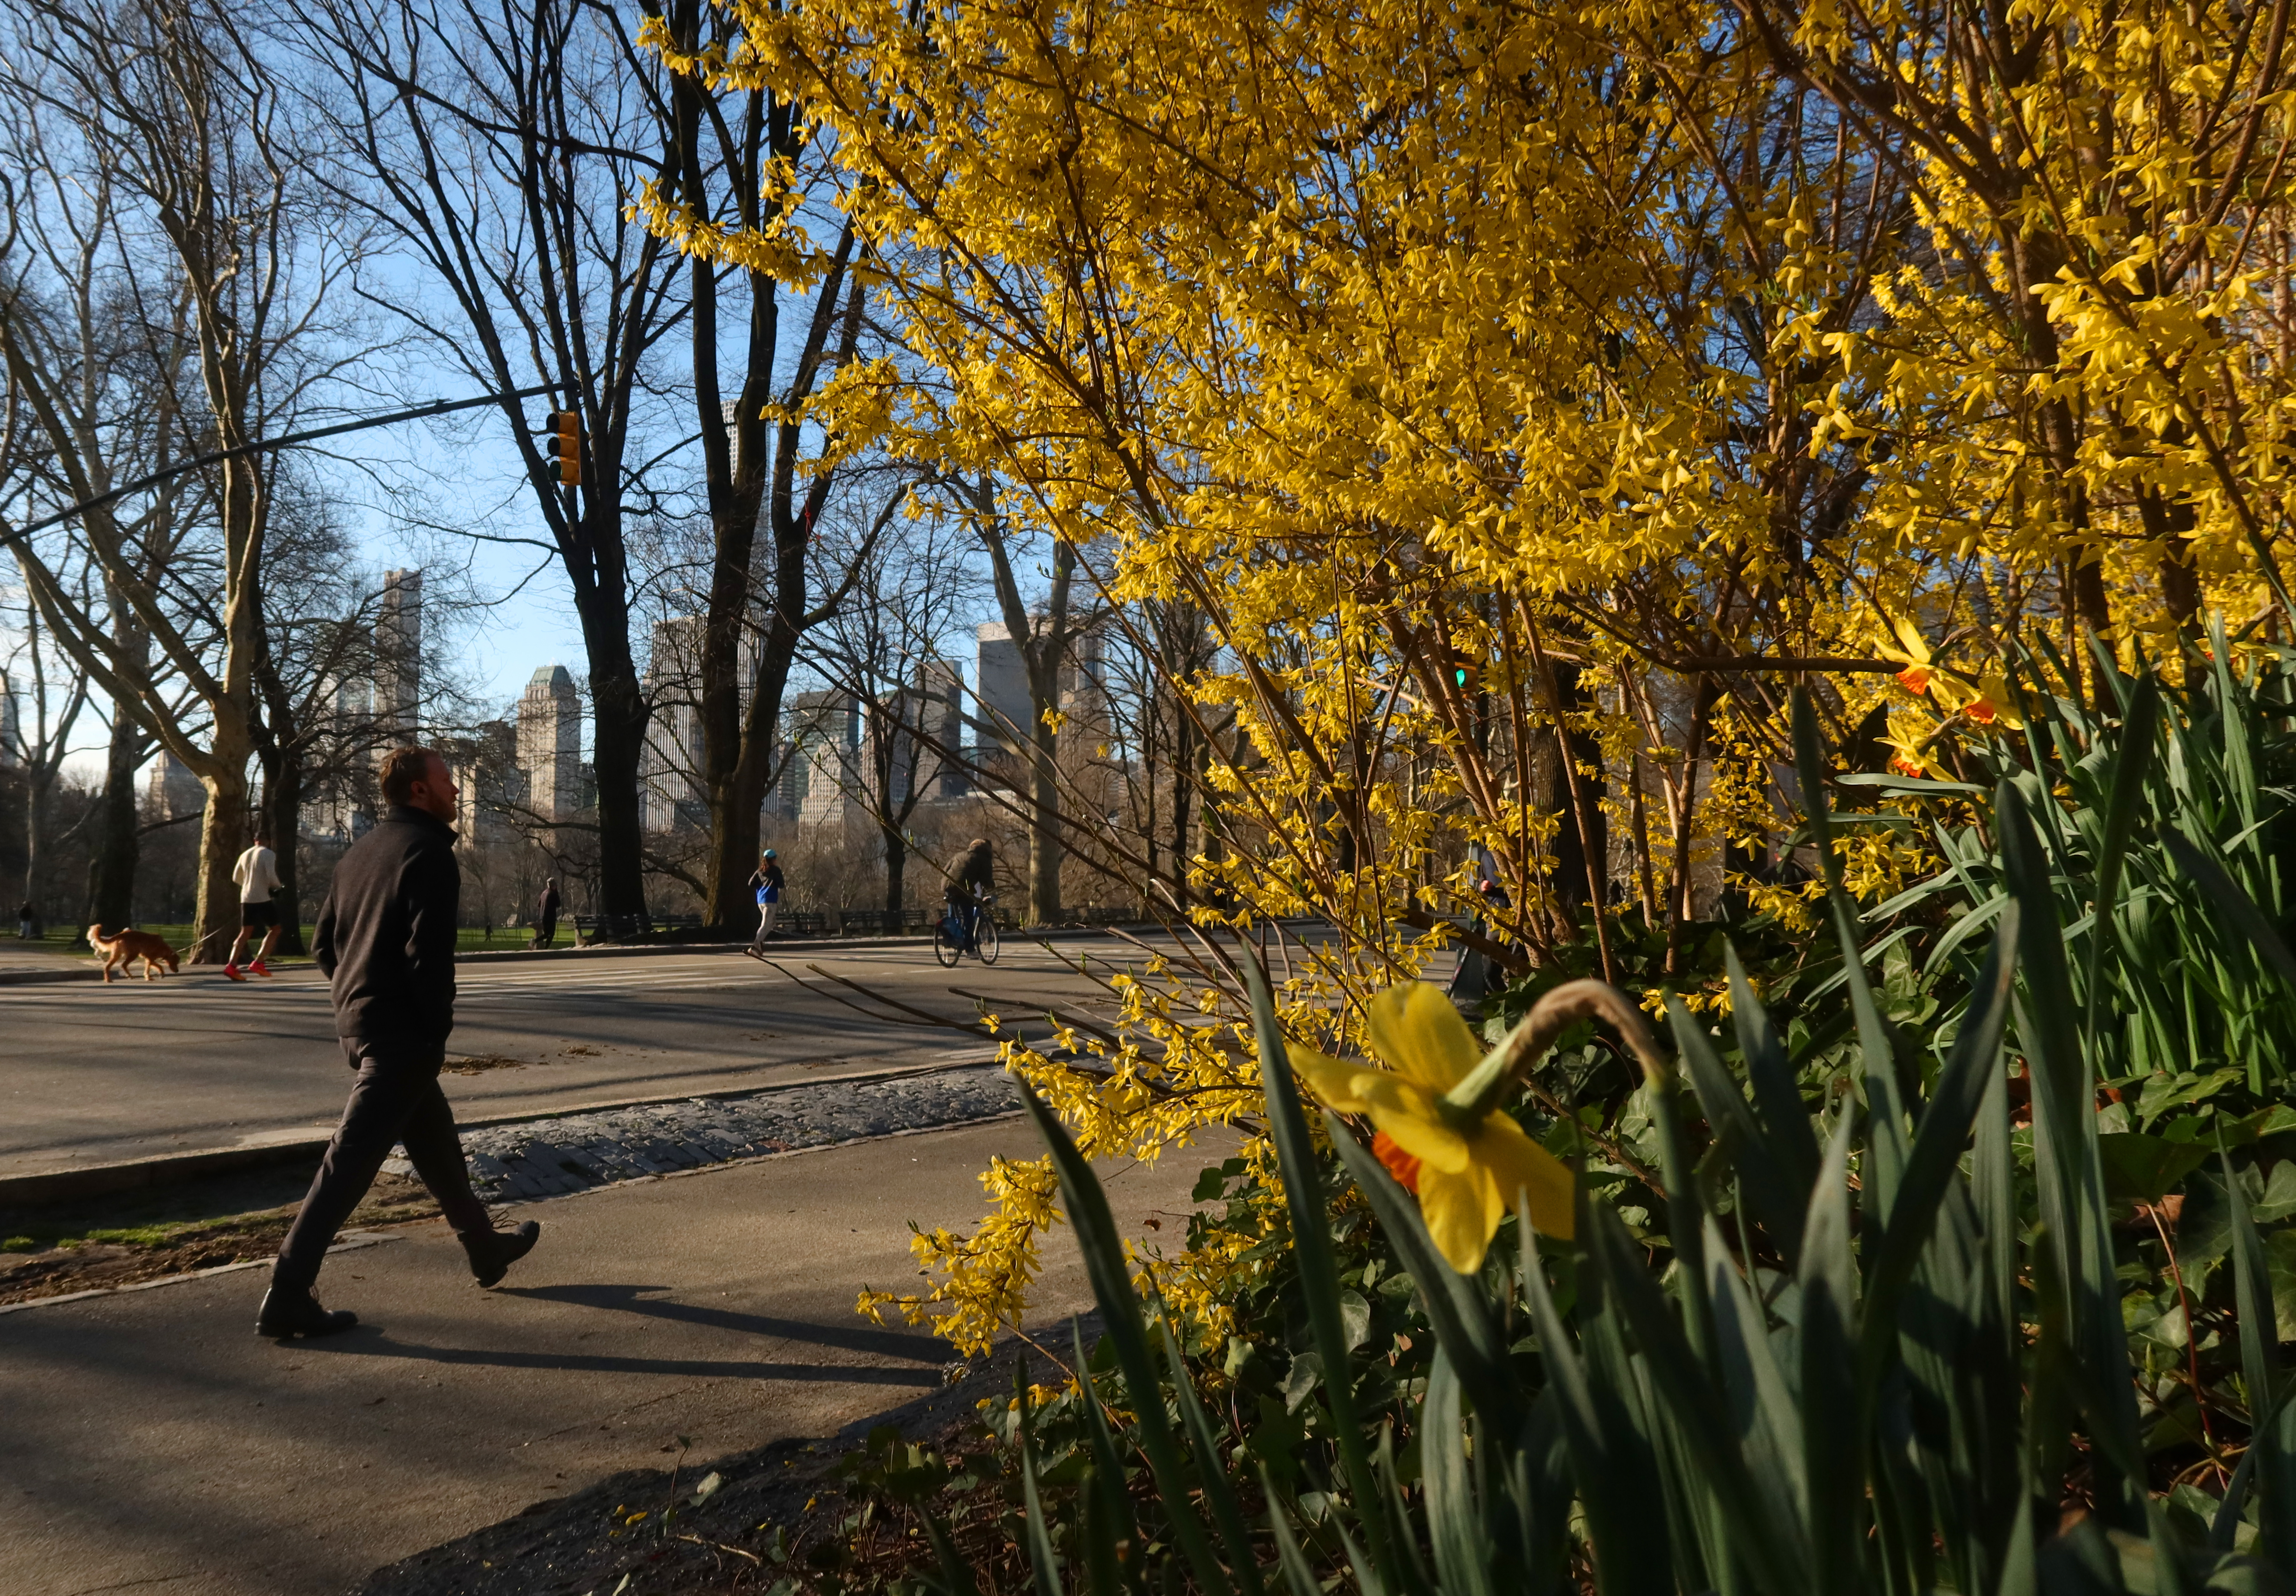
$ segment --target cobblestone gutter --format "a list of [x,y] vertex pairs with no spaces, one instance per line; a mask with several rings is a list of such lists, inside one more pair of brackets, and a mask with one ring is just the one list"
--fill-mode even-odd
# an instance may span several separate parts
[[[1014,1085],[1000,1067],[988,1064],[884,1079],[767,1089],[737,1097],[698,1099],[594,1112],[464,1131],[462,1138],[475,1189],[486,1201],[505,1201],[563,1194],[616,1181],[897,1133],[965,1124],[1010,1114],[1021,1107]],[[385,1164],[386,1170],[406,1174],[411,1167],[402,1158]]]

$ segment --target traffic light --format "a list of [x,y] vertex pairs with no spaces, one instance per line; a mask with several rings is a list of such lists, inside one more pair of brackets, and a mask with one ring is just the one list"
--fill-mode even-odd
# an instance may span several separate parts
[[1464,650],[1454,648],[1450,652],[1449,665],[1452,684],[1464,698],[1476,697],[1480,690],[1480,662]]
[[580,480],[580,438],[578,413],[569,411],[550,413],[547,427],[539,434],[544,440],[545,456],[555,465],[558,482],[566,486],[578,486]]

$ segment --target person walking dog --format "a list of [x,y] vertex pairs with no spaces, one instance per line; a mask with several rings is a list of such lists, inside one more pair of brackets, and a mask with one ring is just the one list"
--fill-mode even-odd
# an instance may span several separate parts
[[256,958],[249,969],[251,973],[268,978],[272,974],[266,963],[279,937],[281,923],[274,895],[283,883],[276,868],[276,859],[267,831],[258,830],[253,844],[238,857],[232,874],[241,891],[241,923],[223,971],[230,980],[242,981],[239,962],[251,934],[260,929],[262,937]]
[[762,956],[766,942],[772,934],[777,916],[778,906],[785,883],[775,849],[767,848],[762,852],[758,867],[748,882],[754,894],[759,914],[759,923],[749,952]]
[[381,821],[343,855],[315,928],[314,957],[330,979],[337,1031],[355,1077],[344,1113],[275,1262],[258,1319],[258,1334],[273,1338],[332,1334],[357,1324],[354,1313],[324,1310],[312,1293],[325,1252],[371,1184],[393,1144],[400,1142],[463,1245],[474,1278],[489,1288],[535,1246],[541,1227],[530,1220],[511,1232],[497,1232],[469,1181],[450,1106],[438,1081],[453,1019],[459,869],[453,852],[456,790],[443,760],[430,749],[399,747],[385,756],[380,781],[388,808]]

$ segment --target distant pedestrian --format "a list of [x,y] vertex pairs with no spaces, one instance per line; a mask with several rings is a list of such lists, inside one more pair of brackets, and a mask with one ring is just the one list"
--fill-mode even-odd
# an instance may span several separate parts
[[26,941],[36,940],[39,935],[39,919],[36,905],[28,900],[20,908],[20,938]]
[[556,926],[562,904],[555,877],[547,879],[538,904],[535,936],[532,945],[536,947],[548,947],[554,944]]
[[994,892],[994,852],[988,839],[976,838],[950,867],[945,897],[949,911],[964,931],[963,945],[969,950],[977,934],[982,900]]
[[750,947],[752,953],[762,954],[766,942],[772,934],[777,918],[778,905],[784,889],[784,877],[775,849],[767,848],[763,851],[758,867],[747,883],[753,892],[759,914],[759,924]]
[[341,858],[315,929],[314,956],[329,978],[338,1034],[355,1077],[346,1109],[277,1259],[258,1317],[258,1334],[273,1338],[331,1334],[354,1326],[355,1314],[324,1310],[311,1290],[337,1232],[362,1199],[394,1144],[401,1144],[463,1244],[478,1283],[490,1287],[536,1244],[540,1226],[530,1220],[512,1232],[499,1232],[471,1187],[450,1106],[438,1081],[453,1019],[459,872],[454,853],[456,790],[444,760],[429,749],[401,747],[386,755],[380,775],[387,812]]
[[268,978],[272,974],[266,964],[280,934],[279,911],[273,896],[283,883],[276,868],[276,858],[266,831],[258,830],[252,845],[240,855],[234,868],[234,879],[240,888],[240,926],[223,971],[232,981],[244,980],[238,963],[252,932],[261,930],[262,937],[255,961],[248,967],[252,973]]

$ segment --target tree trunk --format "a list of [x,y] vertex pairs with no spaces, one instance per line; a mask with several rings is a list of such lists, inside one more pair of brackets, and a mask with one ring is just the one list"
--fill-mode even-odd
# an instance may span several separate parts
[[282,751],[266,779],[265,810],[280,880],[273,898],[280,912],[277,954],[300,956],[305,951],[300,934],[301,911],[299,863],[299,813],[303,774],[299,750],[291,747]]
[[891,929],[897,933],[899,926],[898,917],[904,905],[906,864],[908,851],[906,839],[898,827],[887,826],[885,830],[887,855],[886,863],[886,907],[895,918]]
[[208,801],[201,821],[198,870],[198,891],[192,945],[184,960],[190,963],[223,963],[237,924],[238,888],[232,872],[246,843],[248,791],[244,771],[250,754],[243,734],[217,724],[213,763],[201,777]]
[[1557,719],[1552,734],[1555,760],[1549,806],[1562,817],[1556,834],[1554,890],[1560,900],[1573,910],[1592,904],[1599,913],[1605,895],[1598,890],[1607,880],[1608,850],[1607,818],[1595,800],[1592,777],[1574,776],[1574,766],[1600,765],[1600,747],[1588,734],[1569,729],[1563,716],[1582,713],[1588,706],[1588,697],[1581,683],[1581,667],[1560,663],[1554,667]]
[[597,791],[599,864],[597,912],[606,937],[626,937],[649,928],[642,865],[642,819],[638,798],[638,773],[647,720],[646,708],[628,644],[627,617],[618,586],[613,595],[594,592],[584,610],[586,641],[589,643],[594,720],[594,773]]
[[1057,733],[1040,716],[1032,731],[1029,748],[1031,798],[1029,834],[1029,884],[1030,924],[1051,925],[1062,919],[1061,872],[1064,852],[1061,833],[1061,802],[1056,765]]
[[90,870],[89,921],[112,930],[133,923],[135,887],[140,856],[140,835],[135,780],[144,742],[132,718],[115,713]]

